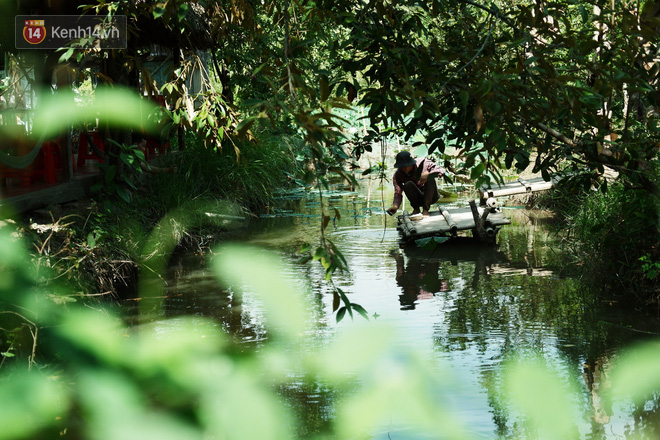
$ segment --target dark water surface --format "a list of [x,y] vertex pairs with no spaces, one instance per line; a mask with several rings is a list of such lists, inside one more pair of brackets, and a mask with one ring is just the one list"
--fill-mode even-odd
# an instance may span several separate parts
[[[607,385],[608,368],[619,349],[636,341],[655,337],[660,331],[658,323],[615,311],[619,308],[593,294],[601,286],[585,285],[577,271],[565,269],[559,238],[547,213],[504,207],[505,214],[513,221],[498,233],[498,247],[477,246],[464,242],[430,251],[419,248],[399,250],[395,219],[383,214],[383,205],[390,206],[392,194],[389,184],[381,194],[377,181],[366,182],[357,191],[334,190],[323,194],[327,214],[334,216],[336,208],[341,218],[330,223],[326,234],[346,256],[351,274],[336,274],[335,283],[355,302],[363,306],[372,317],[393,324],[399,329],[398,343],[417,348],[446,363],[460,383],[450,405],[459,412],[475,438],[526,438],[517,423],[501,412],[496,405],[499,384],[498,368],[512,353],[534,351],[553,361],[567,377],[578,378],[584,423],[578,427],[582,438],[631,438],[655,425],[659,437],[657,398],[641,409],[619,403],[610,408],[601,403],[600,393]],[[303,243],[318,244],[321,205],[317,191],[284,194],[270,214],[251,220],[235,234],[239,240],[274,251],[281,256],[292,283],[302,283],[312,293],[318,326],[315,335],[320,345],[353,324],[348,317],[338,325],[332,312],[332,298],[319,263],[298,264],[296,252]],[[220,288],[204,264],[204,257],[189,255],[177,261],[170,269],[167,298],[159,316],[200,315],[214,318],[244,344],[258,344],[267,338],[258,304],[248,298],[241,300]],[[332,394],[302,382],[299,388],[286,392],[304,408],[308,433],[321,428],[327,420]],[[374,433],[374,438],[409,438],[405,432],[393,433]],[[467,199],[458,199],[447,206],[467,206]]]

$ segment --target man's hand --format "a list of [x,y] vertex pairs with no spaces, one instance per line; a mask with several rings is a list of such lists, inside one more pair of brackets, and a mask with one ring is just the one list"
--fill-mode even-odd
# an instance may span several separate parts
[[386,210],[386,213],[391,216],[398,210],[398,207],[392,206]]
[[420,175],[419,182],[420,183],[423,185],[425,184],[429,176],[429,173],[425,172],[424,172]]

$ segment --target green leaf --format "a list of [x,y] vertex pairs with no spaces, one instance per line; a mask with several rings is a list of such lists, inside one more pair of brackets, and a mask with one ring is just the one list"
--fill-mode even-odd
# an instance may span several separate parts
[[[78,390],[80,397],[80,404],[86,416],[85,427],[95,433],[94,438],[98,440],[128,439],[161,440],[193,440],[203,437],[200,431],[182,418],[174,417],[163,411],[155,411],[144,404],[137,382],[127,380],[121,373],[100,369],[88,369],[80,374]],[[116,422],[121,419],[121,423]]]
[[484,172],[486,167],[485,163],[481,162],[471,169],[470,179],[474,180],[478,178],[481,177]]
[[513,360],[505,365],[503,381],[506,393],[517,410],[523,414],[529,423],[538,430],[538,438],[549,440],[575,438],[579,437],[574,419],[574,415],[579,413],[573,404],[575,395],[580,395],[576,391],[570,388],[559,374],[548,367],[542,357],[535,357],[530,359],[524,358]]
[[323,102],[327,100],[330,94],[330,89],[329,85],[328,78],[326,75],[322,75],[319,82],[320,92],[320,98]]
[[178,19],[179,21],[183,21],[185,19],[189,9],[189,5],[185,3],[184,3],[180,5],[178,11]]
[[431,242],[432,238],[433,237],[427,237],[423,238],[415,240],[415,242],[416,246],[421,247],[423,247],[422,248],[426,246]]
[[441,244],[445,243],[446,242],[451,239],[448,237],[433,237],[433,239],[436,243]]
[[251,127],[258,119],[257,117],[248,117],[240,122],[236,127],[236,131],[242,133],[247,132]]
[[660,357],[660,344],[654,341],[636,345],[622,353],[613,366],[609,376],[612,384],[610,394],[613,399],[631,398],[637,407],[642,407],[645,401],[660,391]]
[[125,188],[121,186],[117,186],[116,189],[117,193],[121,199],[127,203],[131,203],[131,196],[128,190]]
[[153,15],[154,19],[157,19],[161,17],[165,14],[166,10],[166,9],[160,6],[156,6],[153,11]]
[[329,223],[331,219],[330,220],[330,216],[326,215],[324,215],[322,222],[322,227],[321,225],[322,230],[325,230]]
[[465,108],[467,107],[470,96],[468,92],[466,91],[460,91],[459,94],[463,108]]
[[92,232],[87,235],[87,245],[91,248],[95,248],[96,246],[96,237],[94,233]]
[[296,262],[299,264],[305,264],[312,260],[312,256],[311,255],[307,255],[302,257]]
[[[249,374],[243,366],[243,372],[239,371],[220,381],[217,385],[212,381],[208,382],[211,388],[201,400],[199,412],[203,426],[208,426],[208,430],[198,438],[275,440],[296,438],[292,430],[295,424],[287,407],[283,405],[280,398],[258,378],[259,374]],[[255,421],[255,414],[258,414],[258,421]]]
[[315,260],[320,260],[328,257],[327,250],[323,247],[321,246],[316,248],[313,258]]
[[65,63],[70,59],[74,52],[74,48],[72,47],[65,52],[61,55],[58,61],[60,63]]
[[363,307],[358,304],[354,303],[351,303],[351,307],[356,311],[362,316],[366,319],[369,320],[369,317],[366,311]]
[[344,317],[346,313],[347,309],[345,306],[342,306],[337,312],[336,318],[336,322],[339,323]]
[[0,381],[0,399],[4,408],[0,412],[0,439],[36,438],[44,435],[38,435],[40,430],[48,426],[53,426],[57,424],[56,418],[67,415],[69,403],[69,396],[67,392],[68,387],[61,384],[56,380],[41,373],[32,374],[20,372]]
[[129,154],[125,153],[121,152],[123,153],[120,153],[120,158],[126,165],[131,166],[133,165],[135,158],[135,157]]
[[124,178],[124,183],[128,185],[131,189],[136,190],[138,189],[131,179],[127,178],[125,180]]
[[104,178],[105,178],[105,183],[108,184],[114,181],[116,174],[117,169],[116,166],[112,165],[107,167]]

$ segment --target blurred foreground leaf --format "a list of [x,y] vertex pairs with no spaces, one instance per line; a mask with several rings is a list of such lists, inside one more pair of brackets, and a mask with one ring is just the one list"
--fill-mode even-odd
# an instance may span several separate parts
[[284,278],[284,268],[275,256],[267,253],[261,249],[245,246],[231,245],[224,245],[216,250],[216,256],[212,262],[212,267],[216,276],[225,284],[233,288],[235,292],[242,292],[247,291],[255,295],[263,304],[269,329],[294,341],[307,330],[309,309],[306,300],[302,294],[296,290],[292,283]]
[[30,263],[23,245],[23,241],[11,235],[15,233],[14,226],[6,225],[0,228],[0,300],[15,303],[25,299],[20,293],[24,293],[28,290],[33,288],[36,282],[36,278],[34,269]]
[[[330,347],[322,361],[334,369],[332,376],[339,380],[337,373],[347,373],[350,366],[357,368],[355,377],[359,382],[359,391],[348,392],[348,396],[337,403],[337,438],[368,438],[373,435],[394,434],[393,438],[442,438],[466,440],[472,438],[463,425],[459,416],[453,410],[445,398],[456,393],[451,373],[443,363],[439,365],[417,352],[397,344],[394,338],[395,330],[374,323],[357,330],[353,329]],[[344,386],[352,382],[343,379]]]
[[87,418],[86,431],[89,439],[106,440],[122,439],[127,440],[196,440],[202,438],[202,432],[190,425],[172,413],[168,413],[148,407],[149,402],[133,382],[116,373],[89,370],[79,378],[79,390],[84,410]]
[[39,373],[29,373],[25,372],[4,377],[0,381],[0,402],[2,402],[2,409],[0,413],[0,439],[28,438],[42,429],[55,423],[57,417],[63,416],[68,412],[69,398],[65,388],[59,385],[55,379],[47,377]]
[[641,405],[655,393],[660,392],[660,342],[654,341],[641,344],[623,352],[613,365],[611,375],[611,398],[615,400],[622,399],[632,399],[636,405]]
[[512,404],[525,418],[529,423],[531,429],[536,432],[539,439],[546,439],[551,440],[580,438],[574,418],[578,411],[573,404],[577,391],[570,388],[566,381],[562,380],[556,371],[548,367],[542,358],[520,358],[509,362],[504,369],[504,389]]
[[312,371],[317,371],[323,381],[331,384],[337,389],[343,389],[346,395],[336,403],[336,438],[370,438],[375,434],[394,433],[393,438],[427,438],[444,438],[466,440],[471,438],[458,416],[447,402],[446,397],[456,393],[455,384],[450,371],[443,362],[439,364],[423,355],[402,345],[397,340],[397,329],[380,323],[363,323],[353,326],[336,338],[327,348],[310,360]]
[[158,108],[154,103],[141,98],[136,92],[117,87],[96,89],[92,102],[81,104],[75,102],[73,92],[59,92],[53,95],[46,94],[37,109],[33,122],[34,135],[49,138],[58,135],[67,130],[71,125],[78,126],[96,118],[112,126],[132,129],[149,132],[156,132],[158,125],[154,117]]
[[[238,369],[233,371],[231,376],[217,382],[204,397],[200,403],[200,417],[207,426],[213,438],[222,438],[232,440],[254,439],[267,440],[275,440],[295,438],[293,434],[293,420],[280,398],[261,381],[257,372],[248,375],[249,369]],[[268,365],[262,365],[266,370]]]

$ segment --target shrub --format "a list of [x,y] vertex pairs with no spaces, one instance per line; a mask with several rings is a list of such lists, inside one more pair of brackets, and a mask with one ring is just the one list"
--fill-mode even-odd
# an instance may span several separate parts
[[648,276],[644,269],[644,264],[650,264],[660,259],[658,244],[660,237],[660,225],[659,221],[660,205],[657,198],[644,191],[627,188],[619,184],[613,184],[605,191],[589,191],[573,197],[563,196],[563,210],[566,217],[570,244],[578,261],[584,261],[588,272],[598,277],[599,283],[635,299],[635,305],[642,305],[652,303],[660,306],[660,293],[657,278]]

